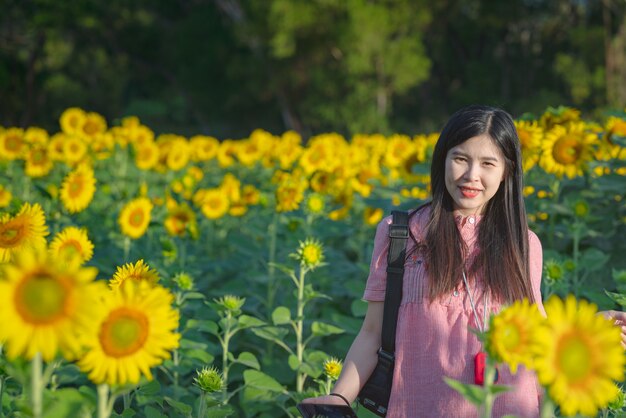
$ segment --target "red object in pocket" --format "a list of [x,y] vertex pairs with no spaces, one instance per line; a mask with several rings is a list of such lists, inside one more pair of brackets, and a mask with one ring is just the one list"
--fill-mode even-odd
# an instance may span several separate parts
[[475,355],[474,360],[474,380],[475,384],[480,385],[484,385],[484,380],[486,364],[486,353],[481,351]]
[[[475,355],[474,360],[474,380],[475,384],[483,386],[485,379],[485,373],[487,357],[486,353],[481,351]],[[495,374],[495,378],[493,383],[497,383],[499,379],[499,373],[496,367]]]

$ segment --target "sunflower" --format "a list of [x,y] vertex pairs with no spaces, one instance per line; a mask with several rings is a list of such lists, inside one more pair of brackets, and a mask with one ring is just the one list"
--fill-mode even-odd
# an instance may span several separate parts
[[518,365],[522,364],[530,368],[533,368],[534,342],[535,330],[541,325],[543,318],[535,304],[530,304],[528,299],[516,302],[491,318],[486,340],[486,351],[499,362],[506,362],[515,375]]
[[523,170],[526,171],[530,170],[536,163],[539,156],[538,151],[540,147],[543,136],[543,131],[536,121],[514,121],[515,125],[521,145],[523,161]]
[[28,203],[24,203],[17,214],[13,218],[8,214],[4,214],[0,215],[0,262],[5,262],[10,260],[13,253],[22,249],[29,247],[41,247],[46,245],[46,237],[48,234],[48,228],[45,223],[45,217],[42,209],[39,204],[32,205]]
[[[411,157],[416,155],[416,149],[414,144],[410,137],[403,135],[393,135],[388,139],[387,150],[384,156],[384,165],[389,168],[398,168],[405,163],[405,161]],[[417,162],[417,157],[414,158]]]
[[221,142],[217,151],[217,159],[220,167],[225,168],[229,167],[234,164],[235,160],[234,156],[236,152],[236,148],[237,142],[233,140],[228,139]]
[[199,205],[202,212],[208,219],[217,219],[223,217],[228,212],[230,204],[229,200],[225,192],[219,188],[215,188],[213,189],[202,189],[197,192],[194,200],[199,200]]
[[82,211],[87,208],[92,200],[96,190],[95,185],[96,181],[93,169],[86,164],[82,164],[73,171],[68,174],[64,179],[61,186],[60,194],[60,198],[65,208],[71,213],[76,213]]
[[168,169],[173,171],[177,171],[182,169],[186,166],[190,159],[190,148],[187,140],[182,137],[178,137],[177,139],[173,140],[171,147],[168,152],[166,158],[166,164]]
[[148,170],[154,168],[157,164],[159,160],[159,148],[154,142],[150,141],[146,141],[140,145],[135,145],[133,146],[135,153],[135,163],[138,168],[142,170]]
[[118,266],[113,276],[109,282],[109,286],[113,289],[119,288],[129,282],[135,282],[144,281],[152,285],[156,284],[160,278],[158,272],[145,263],[143,259],[139,259],[135,264],[128,263],[120,267]]
[[49,248],[53,255],[58,258],[77,257],[84,263],[92,258],[93,254],[94,245],[89,239],[86,229],[71,226],[67,227],[57,234],[51,242]]
[[197,238],[198,234],[196,216],[195,212],[186,203],[178,204],[172,199],[168,199],[167,209],[168,207],[168,214],[164,222],[165,229],[171,236],[184,236],[187,231],[189,231],[190,235],[193,239]]
[[291,255],[300,261],[301,265],[305,266],[309,269],[312,270],[321,265],[324,259],[323,248],[322,244],[318,240],[310,238],[308,238],[303,242],[301,241],[298,249],[296,253]]
[[83,136],[89,138],[89,142],[97,136],[106,132],[107,126],[105,119],[99,114],[94,112],[90,112],[86,114],[84,122],[81,127],[80,131]]
[[24,139],[28,144],[33,145],[47,145],[49,141],[49,136],[48,132],[44,129],[37,127],[30,127],[26,129],[24,135]]
[[140,238],[146,231],[149,225],[151,218],[151,211],[153,206],[149,199],[145,197],[140,197],[129,202],[122,208],[118,220],[120,226],[123,234],[135,239]]
[[568,107],[562,106],[557,107],[559,108],[548,108],[540,118],[539,125],[545,130],[549,130],[556,126],[561,125],[565,125],[571,122],[580,122],[580,111],[576,109]]
[[299,208],[300,204],[304,198],[304,193],[308,185],[307,180],[296,174],[292,175],[288,175],[281,179],[275,193],[276,199],[276,210],[279,212],[286,212],[293,211]]
[[560,178],[565,175],[569,178],[573,178],[581,175],[585,172],[589,161],[593,159],[593,143],[596,136],[592,133],[586,131],[584,123],[572,123],[566,126],[556,126],[546,134],[545,138],[542,144],[542,152],[539,160],[539,164],[547,173],[553,173]]
[[85,112],[79,108],[73,107],[67,109],[61,114],[60,119],[60,125],[63,132],[70,135],[77,134],[81,132],[82,128],[85,123],[87,117]]
[[84,140],[77,136],[65,136],[62,147],[62,161],[71,166],[75,165],[81,162],[85,157],[87,155],[88,147],[87,143]]
[[545,305],[547,316],[544,326],[538,328],[535,366],[540,383],[547,387],[549,395],[560,407],[563,414],[569,416],[579,413],[588,416],[595,416],[599,408],[603,408],[618,395],[613,380],[620,381],[624,379],[625,354],[621,344],[620,328],[597,313],[597,307],[583,300],[577,303],[575,297],[571,295],[564,301],[555,296],[551,297]]
[[13,197],[11,192],[7,189],[4,186],[0,185],[0,208],[5,207],[7,207],[10,203]]
[[301,155],[303,151],[301,135],[294,131],[288,131],[283,133],[280,139],[272,151],[274,155],[274,158],[278,158],[281,170],[289,170]]
[[366,224],[371,226],[376,225],[382,220],[384,212],[381,208],[366,207],[363,214],[363,217]]
[[10,128],[0,133],[0,160],[4,159],[7,160],[15,160],[22,157],[26,150],[26,143],[24,139],[24,131],[20,128]]
[[311,193],[306,200],[305,207],[307,212],[314,215],[318,215],[323,213],[325,209],[326,203],[323,195],[316,193]]
[[160,286],[151,287],[145,283],[131,283],[114,291],[103,293],[103,313],[95,323],[92,331],[86,337],[87,350],[83,357],[78,361],[78,365],[83,372],[88,373],[89,378],[97,384],[106,383],[110,385],[138,384],[142,375],[152,381],[150,368],[159,365],[170,356],[169,351],[176,349],[179,345],[180,335],[175,332],[179,324],[179,312],[171,307],[174,297],[169,291]]
[[44,144],[35,144],[27,153],[25,163],[25,169],[24,167],[25,174],[31,177],[42,177],[47,175],[53,168],[53,162],[48,153],[48,147]]
[[4,341],[8,358],[14,358],[22,355],[31,360],[39,351],[46,362],[52,360],[60,349],[63,355],[69,359],[75,358],[81,348],[81,336],[92,326],[92,322],[97,316],[97,300],[100,289],[100,285],[93,281],[98,271],[92,267],[81,267],[78,258],[61,263],[43,246],[36,249],[25,249],[16,253],[13,261],[2,266],[2,278],[0,284],[0,341]]
[[216,138],[208,136],[201,135],[197,135],[190,138],[191,157],[192,161],[196,162],[203,161],[208,161],[216,157],[219,146],[219,142]]

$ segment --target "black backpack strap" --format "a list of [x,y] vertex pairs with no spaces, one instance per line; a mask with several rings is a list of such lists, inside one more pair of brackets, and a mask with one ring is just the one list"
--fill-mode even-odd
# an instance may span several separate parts
[[404,211],[392,211],[392,223],[389,228],[389,233],[390,243],[388,257],[387,278],[381,339],[382,345],[379,355],[388,355],[393,358],[395,347],[395,340],[398,314],[402,296],[402,288],[406,248],[406,243],[409,235],[408,224],[408,212]]

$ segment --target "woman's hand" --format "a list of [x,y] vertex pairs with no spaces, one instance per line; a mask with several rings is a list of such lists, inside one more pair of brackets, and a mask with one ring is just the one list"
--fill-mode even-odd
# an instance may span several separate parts
[[321,396],[312,398],[307,398],[302,401],[302,403],[319,404],[343,405],[347,403],[338,396],[324,395],[325,396]]
[[614,321],[615,325],[620,326],[621,332],[622,346],[626,349],[626,312],[611,310],[606,311],[602,311],[598,312],[606,318]]

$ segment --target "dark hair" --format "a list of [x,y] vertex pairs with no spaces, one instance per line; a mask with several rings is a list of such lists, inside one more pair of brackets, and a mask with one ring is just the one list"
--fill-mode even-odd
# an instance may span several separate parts
[[[523,177],[520,142],[511,115],[500,109],[486,106],[474,105],[458,110],[445,125],[435,146],[431,167],[431,186],[432,194],[431,211],[424,244],[430,280],[429,293],[431,301],[454,290],[462,280],[463,268],[470,274],[482,273],[484,283],[495,298],[503,302],[510,302],[526,297],[533,302],[529,271],[528,248],[528,227],[522,191],[523,187]],[[479,226],[478,237],[479,253],[470,266],[466,265],[468,250],[459,232],[453,213],[453,201],[445,185],[445,160],[449,150],[469,139],[486,133],[499,148],[505,160],[504,178],[497,192],[487,203]]]

